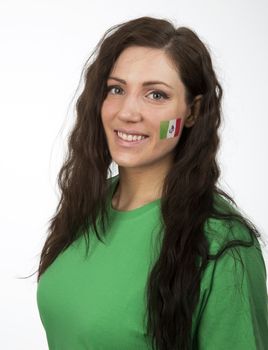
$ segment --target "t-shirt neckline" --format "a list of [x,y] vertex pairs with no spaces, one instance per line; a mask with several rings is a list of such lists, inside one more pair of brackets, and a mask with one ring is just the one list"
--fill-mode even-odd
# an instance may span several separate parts
[[161,201],[161,197],[137,208],[130,210],[125,211],[119,210],[116,209],[112,207],[112,198],[115,188],[118,183],[119,179],[119,174],[115,176],[114,176],[111,181],[111,185],[112,189],[111,190],[111,194],[109,200],[109,209],[112,215],[114,215],[118,217],[120,217],[120,219],[130,219],[135,218],[159,206]]

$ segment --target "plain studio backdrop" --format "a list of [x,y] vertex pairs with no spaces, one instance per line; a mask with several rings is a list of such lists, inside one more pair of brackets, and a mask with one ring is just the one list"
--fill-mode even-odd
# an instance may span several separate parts
[[[268,169],[267,164],[268,136],[267,92],[268,72],[267,68],[268,56],[268,2],[264,0],[248,1],[205,0],[201,1],[145,1],[137,0],[130,5],[127,1],[113,1],[65,0],[23,1],[1,0],[0,5],[0,40],[1,46],[0,65],[1,121],[0,134],[1,217],[0,224],[1,239],[0,256],[1,261],[0,322],[0,348],[7,350],[47,350],[46,336],[39,317],[36,301],[36,274],[27,279],[19,279],[37,271],[41,249],[47,233],[47,222],[54,213],[59,197],[56,179],[66,148],[66,138],[74,119],[74,96],[79,83],[83,65],[106,30],[113,25],[141,16],[150,16],[171,19],[176,26],[187,26],[194,30],[209,47],[216,72],[224,90],[223,105],[223,123],[220,130],[221,144],[218,158],[221,168],[221,177],[219,182],[226,191],[233,196],[240,208],[257,226],[266,240],[268,232],[267,189]],[[262,246],[267,267],[267,249]]]

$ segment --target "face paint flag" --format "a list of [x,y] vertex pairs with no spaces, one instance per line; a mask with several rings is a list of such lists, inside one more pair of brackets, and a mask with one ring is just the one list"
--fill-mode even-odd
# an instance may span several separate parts
[[171,138],[178,136],[180,131],[181,122],[181,118],[176,118],[178,119],[174,119],[167,121],[161,121],[160,124],[160,139]]

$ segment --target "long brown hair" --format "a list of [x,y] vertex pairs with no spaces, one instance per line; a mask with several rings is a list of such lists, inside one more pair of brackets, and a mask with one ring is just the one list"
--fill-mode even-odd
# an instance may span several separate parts
[[[161,250],[148,278],[147,291],[148,318],[147,331],[151,338],[153,348],[160,350],[191,349],[191,336],[192,316],[198,302],[202,273],[210,260],[219,258],[223,251],[236,245],[249,246],[253,244],[253,237],[261,237],[253,223],[238,211],[231,209],[231,203],[237,207],[235,201],[216,185],[220,172],[216,159],[219,142],[218,129],[221,122],[221,110],[222,88],[213,69],[210,55],[208,49],[193,30],[186,27],[175,28],[171,22],[165,19],[146,17],[141,17],[114,26],[107,30],[94,50],[95,56],[89,64],[92,54],[85,66],[85,84],[83,90],[76,103],[76,121],[68,140],[68,155],[58,175],[58,182],[61,192],[61,197],[55,214],[50,221],[49,234],[42,250],[38,273],[38,280],[59,254],[67,248],[78,236],[78,231],[85,236],[88,248],[89,240],[89,226],[92,226],[98,239],[102,240],[97,225],[99,219],[102,226],[100,232],[104,234],[108,218],[107,211],[107,199],[109,195],[107,180],[113,160],[109,151],[100,113],[102,104],[107,94],[107,78],[117,58],[124,49],[133,45],[163,50],[173,62],[186,89],[186,102],[190,105],[198,94],[202,95],[199,113],[196,123],[190,128],[184,128],[180,139],[174,150],[174,162],[164,181],[161,202],[161,210],[164,234]],[[251,241],[233,240],[221,248],[216,255],[209,255],[209,244],[205,234],[205,224],[210,217],[228,222],[239,221],[248,230]],[[220,195],[228,205],[218,206],[215,201]],[[196,263],[197,256],[201,262],[199,267]]]

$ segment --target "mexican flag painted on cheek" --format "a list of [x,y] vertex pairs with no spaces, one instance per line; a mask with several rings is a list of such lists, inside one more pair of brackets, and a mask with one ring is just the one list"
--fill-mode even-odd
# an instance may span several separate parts
[[181,118],[176,118],[178,119],[174,119],[167,121],[161,121],[160,124],[160,139],[172,138],[178,136],[180,131],[181,125]]

